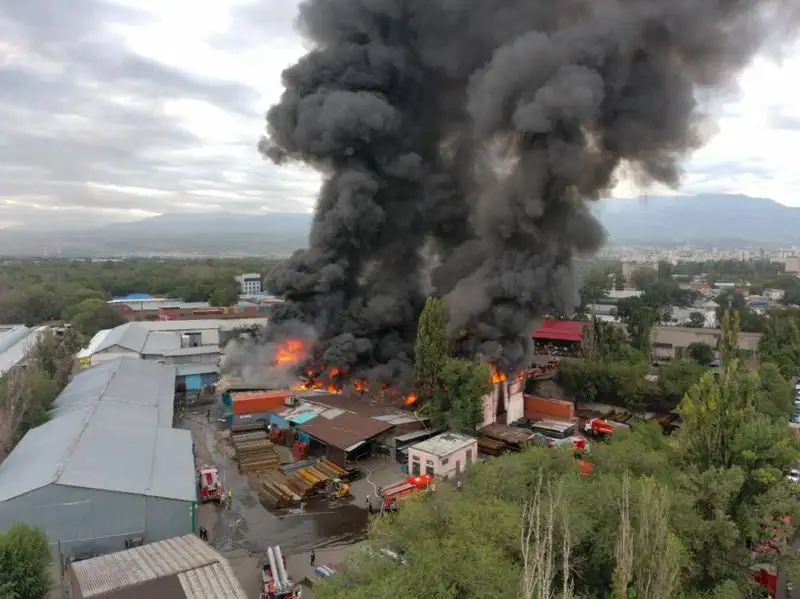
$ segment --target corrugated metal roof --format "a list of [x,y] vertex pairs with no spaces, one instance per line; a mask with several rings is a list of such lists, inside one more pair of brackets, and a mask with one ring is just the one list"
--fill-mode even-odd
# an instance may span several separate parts
[[109,330],[95,348],[93,353],[103,351],[114,346],[118,346],[139,353],[141,352],[148,338],[148,329],[136,322],[130,322]]
[[228,562],[209,545],[194,535],[186,535],[99,557],[72,563],[70,568],[82,596],[87,599],[170,576],[177,576],[187,599],[248,599]]
[[191,434],[187,431],[172,429],[175,368],[125,357],[108,361],[79,373],[56,400],[51,420],[29,431],[0,466],[0,502],[52,483],[194,501],[195,495]]
[[170,331],[149,331],[141,353],[146,354],[155,354],[160,355],[166,352],[180,349],[181,345],[181,337],[178,332]]
[[0,338],[0,372],[0,376],[21,363],[26,357],[31,348],[35,345],[47,329],[47,327],[39,327],[33,330],[23,326],[20,326],[11,331],[4,334]]
[[326,412],[304,424],[300,425],[300,429],[323,443],[339,449],[344,449],[352,446],[361,441],[367,440],[380,434],[392,428],[391,424],[378,421],[372,418],[338,410],[339,414],[332,418],[325,418]]

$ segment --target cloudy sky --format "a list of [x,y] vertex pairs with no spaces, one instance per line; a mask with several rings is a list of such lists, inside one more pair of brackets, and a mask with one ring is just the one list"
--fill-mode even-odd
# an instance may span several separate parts
[[[189,0],[14,0],[0,3],[0,226],[58,221],[83,224],[132,219],[165,212],[227,209],[232,211],[309,210],[312,206],[318,178],[297,168],[276,167],[262,160],[255,148],[263,127],[263,113],[280,96],[280,71],[304,52],[292,26],[296,0],[217,0],[202,5]],[[740,101],[724,106],[715,139],[690,161],[684,192],[738,192],[771,197],[787,204],[800,204],[796,149],[800,146],[800,51],[786,55],[780,65],[760,59],[742,76]],[[637,191],[622,185],[617,195],[632,195]]]

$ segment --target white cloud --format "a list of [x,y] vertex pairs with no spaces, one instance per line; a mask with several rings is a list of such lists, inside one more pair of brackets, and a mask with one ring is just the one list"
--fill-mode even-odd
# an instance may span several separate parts
[[[0,176],[0,224],[31,222],[57,210],[92,213],[94,219],[138,218],[163,211],[215,209],[308,211],[314,202],[320,176],[304,167],[276,167],[261,158],[255,147],[264,127],[264,112],[281,95],[280,72],[303,54],[303,46],[291,27],[298,0],[218,0],[202,7],[189,0],[77,0],[56,4],[60,8],[43,17],[34,0],[0,7]],[[800,51],[788,54],[782,65],[759,58],[740,78],[740,98],[722,109],[717,135],[688,161],[682,193],[730,192],[769,197],[788,204],[800,205],[799,184],[794,149],[800,146],[800,110]],[[254,1],[270,5],[272,17],[269,22],[244,24],[235,18],[235,11]],[[642,192],[624,179],[615,195],[635,195]]]

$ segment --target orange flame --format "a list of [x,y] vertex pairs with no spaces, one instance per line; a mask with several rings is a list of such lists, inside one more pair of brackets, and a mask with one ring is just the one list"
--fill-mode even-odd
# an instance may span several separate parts
[[355,390],[362,393],[368,391],[368,386],[366,382],[367,381],[359,380],[361,379],[357,379],[353,381],[353,386]]
[[507,380],[507,375],[493,367],[492,369],[491,380],[493,384],[497,384],[503,382]]
[[305,358],[307,350],[306,344],[303,341],[295,339],[288,339],[276,345],[275,354],[273,359],[274,365],[289,365],[296,364]]
[[406,405],[412,405],[417,401],[417,397],[414,393],[407,395],[404,399],[405,406]]

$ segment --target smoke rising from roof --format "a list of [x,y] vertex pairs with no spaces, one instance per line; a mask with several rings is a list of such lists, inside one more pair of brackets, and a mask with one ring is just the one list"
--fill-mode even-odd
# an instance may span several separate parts
[[307,249],[298,252],[268,279],[267,288],[288,300],[275,314],[276,320],[306,322],[319,333],[318,349],[325,362],[368,378],[393,381],[411,369],[417,318],[423,305],[423,287],[428,285],[446,301],[454,343],[462,353],[491,359],[503,370],[517,369],[529,361],[534,321],[549,310],[568,311],[577,303],[579,284],[572,257],[594,253],[604,242],[604,231],[588,210],[588,204],[608,194],[622,165],[641,181],[678,185],[682,159],[703,143],[704,116],[695,97],[730,91],[737,75],[760,47],[792,39],[797,29],[798,3],[792,0],[445,0],[307,0],[301,4],[298,26],[313,49],[283,73],[284,94],[267,114],[267,132],[259,150],[274,161],[302,161],[325,174]]

